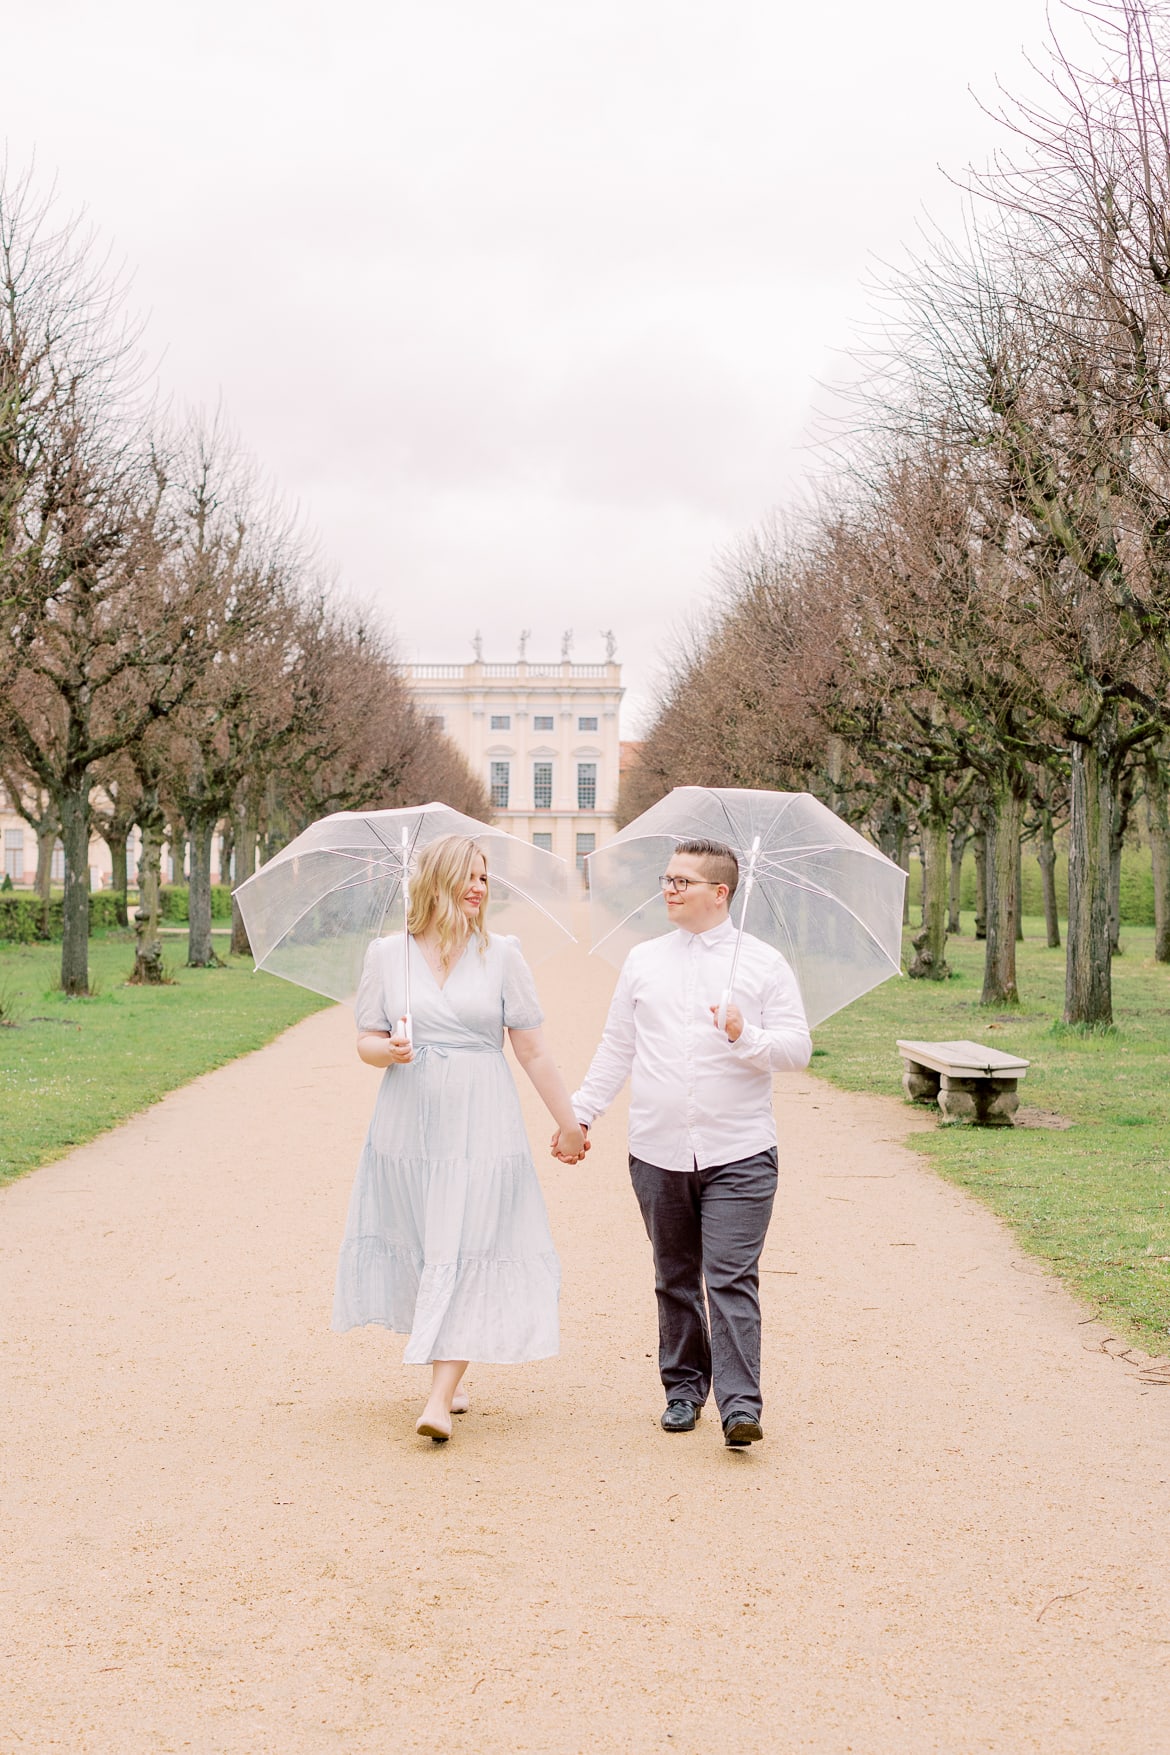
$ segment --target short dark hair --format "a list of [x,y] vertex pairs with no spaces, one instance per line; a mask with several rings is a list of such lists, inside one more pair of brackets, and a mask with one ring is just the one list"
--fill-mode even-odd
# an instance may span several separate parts
[[728,904],[733,899],[738,885],[739,869],[737,857],[730,847],[712,840],[696,838],[680,841],[676,844],[675,853],[695,857],[703,862],[702,868],[708,881],[726,885],[728,889]]

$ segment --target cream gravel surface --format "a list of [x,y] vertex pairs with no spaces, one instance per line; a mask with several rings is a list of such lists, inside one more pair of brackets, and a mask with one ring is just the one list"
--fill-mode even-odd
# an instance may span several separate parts
[[[805,1074],[780,1078],[781,1189],[764,1263],[766,1443],[743,1454],[724,1450],[714,1410],[686,1437],[660,1433],[651,1262],[624,1166],[624,1107],[599,1125],[585,1166],[557,1167],[545,1154],[549,1125],[529,1089],[522,1092],[564,1269],[562,1356],[531,1367],[471,1370],[473,1408],[444,1447],[413,1435],[425,1372],[400,1366],[402,1341],[375,1330],[337,1337],[328,1328],[332,1276],[349,1187],[378,1077],[353,1056],[350,1014],[339,1009],[310,1018],[268,1048],[177,1091],[143,1116],[0,1194],[0,1396],[4,1448],[0,1556],[0,1754],[375,1755],[414,1743],[460,1751],[822,1751],[876,1755],[1170,1752],[1170,1394],[1100,1348],[1105,1333],[977,1206],[936,1178],[899,1142],[922,1120],[897,1101],[841,1095]],[[597,1037],[614,972],[572,950],[539,971],[553,1045],[574,1080]]]

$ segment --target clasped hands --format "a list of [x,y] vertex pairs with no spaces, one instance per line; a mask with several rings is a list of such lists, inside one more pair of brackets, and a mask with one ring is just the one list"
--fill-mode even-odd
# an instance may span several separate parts
[[[559,1161],[570,1165],[580,1163],[591,1148],[587,1130],[579,1126],[573,1129],[555,1129],[550,1142],[552,1155]],[[579,1149],[574,1149],[579,1141]]]

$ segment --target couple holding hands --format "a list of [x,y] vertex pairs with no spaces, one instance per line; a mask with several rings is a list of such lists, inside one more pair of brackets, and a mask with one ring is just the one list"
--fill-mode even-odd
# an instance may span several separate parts
[[[359,1057],[385,1071],[355,1181],[337,1275],[333,1325],[338,1331],[373,1322],[409,1336],[404,1361],[432,1365],[430,1394],[415,1430],[439,1443],[451,1438],[452,1416],[468,1407],[460,1382],[469,1362],[516,1363],[558,1353],[559,1267],[511,1073],[503,1056],[503,1034],[554,1120],[553,1155],[568,1165],[583,1161],[590,1128],[630,1077],[629,1158],[632,1182],[654,1251],[665,1432],[692,1431],[713,1388],[727,1446],[739,1448],[762,1439],[758,1267],[778,1181],[772,1074],[809,1064],[811,1041],[795,976],[781,955],[750,935],[742,940],[734,1003],[718,1021],[737,934],[728,914],[739,876],[735,853],[714,841],[681,841],[660,880],[672,932],[634,947],[619,976],[600,1043],[580,1087],[571,1096],[543,1039],[535,984],[515,938],[490,935],[485,924],[491,882],[483,849],[469,837],[447,836],[424,849],[413,879],[407,933],[376,940],[369,948],[355,1005]],[[410,957],[413,1040],[398,1034]]]

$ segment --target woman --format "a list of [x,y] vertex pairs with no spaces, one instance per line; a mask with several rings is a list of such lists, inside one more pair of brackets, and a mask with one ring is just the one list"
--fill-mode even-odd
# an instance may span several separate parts
[[[576,1163],[588,1149],[559,1071],[542,1041],[540,1001],[516,939],[489,935],[485,923],[489,876],[483,850],[470,838],[448,835],[423,850],[413,879],[407,933],[377,940],[369,948],[355,1006],[360,1059],[386,1069],[355,1182],[338,1270],[333,1326],[340,1331],[372,1322],[409,1335],[405,1363],[432,1363],[432,1389],[415,1430],[439,1443],[451,1437],[453,1403],[468,1362],[513,1363],[557,1353],[559,1268],[513,1080],[503,1056],[503,1032],[560,1130],[559,1156]],[[398,1031],[406,1006],[405,958],[409,957],[413,1040]]]

